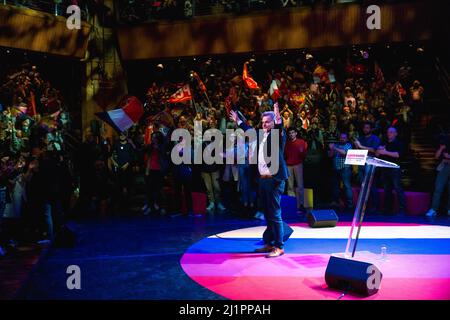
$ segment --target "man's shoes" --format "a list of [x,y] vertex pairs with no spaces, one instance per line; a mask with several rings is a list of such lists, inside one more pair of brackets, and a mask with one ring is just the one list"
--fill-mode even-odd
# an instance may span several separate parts
[[264,214],[262,212],[258,211],[258,213],[257,211],[254,217],[256,219],[262,220],[264,221],[265,219]]
[[426,214],[425,213],[426,217],[433,217],[437,215],[437,213],[434,209],[431,208],[431,210],[430,208]]
[[274,247],[270,245],[265,245],[265,246],[255,250],[255,253],[269,253],[276,247]]
[[266,256],[266,258],[273,258],[281,256],[284,254],[284,250],[280,248],[274,247],[272,251],[269,252]]

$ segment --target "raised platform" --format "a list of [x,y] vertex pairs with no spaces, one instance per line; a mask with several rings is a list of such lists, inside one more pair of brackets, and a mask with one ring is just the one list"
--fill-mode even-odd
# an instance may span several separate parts
[[[291,224],[295,231],[285,247],[286,255],[275,259],[267,259],[261,254],[251,253],[260,243],[260,238],[265,226],[241,229],[210,236],[192,245],[182,257],[181,264],[184,271],[196,282],[221,296],[231,299],[280,300],[303,299],[310,300],[337,299],[342,292],[327,288],[324,277],[326,268],[330,255],[343,253],[350,228],[350,222],[343,222],[334,228],[312,229],[305,224]],[[450,299],[450,227],[399,223],[374,223],[366,222],[361,232],[356,258],[376,264],[383,274],[383,278],[380,291],[375,295],[367,298],[348,293],[343,299],[419,300],[424,299]],[[383,261],[380,256],[381,245],[387,246],[388,258]]]

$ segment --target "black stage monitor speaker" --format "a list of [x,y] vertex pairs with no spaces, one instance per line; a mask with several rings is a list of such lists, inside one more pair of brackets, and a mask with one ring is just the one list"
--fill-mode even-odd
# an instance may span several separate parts
[[323,227],[335,227],[338,221],[338,217],[335,212],[334,210],[312,210],[307,216],[308,223],[310,227],[314,228]]
[[332,288],[348,291],[352,291],[365,296],[369,296],[377,293],[380,287],[382,277],[382,273],[380,271],[375,265],[368,263],[354,260],[331,256],[325,273],[325,280],[328,286]]
[[[283,232],[284,230],[283,238],[283,242],[286,242],[292,234],[293,233],[293,229],[287,224],[284,221],[283,224]],[[263,239],[265,243],[270,243],[273,239],[272,233],[267,227],[263,234]]]

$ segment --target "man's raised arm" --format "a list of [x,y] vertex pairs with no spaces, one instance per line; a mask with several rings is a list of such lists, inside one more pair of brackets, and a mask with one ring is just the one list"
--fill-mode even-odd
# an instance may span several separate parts
[[231,110],[230,113],[229,118],[236,123],[237,123],[238,126],[245,131],[246,131],[251,128],[251,127],[244,122],[240,119],[237,112],[233,110]]

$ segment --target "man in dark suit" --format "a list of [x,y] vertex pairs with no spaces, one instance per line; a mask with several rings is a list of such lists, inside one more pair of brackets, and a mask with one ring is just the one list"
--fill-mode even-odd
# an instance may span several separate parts
[[[258,190],[267,224],[267,230],[271,236],[265,239],[265,245],[261,248],[254,251],[258,253],[267,253],[266,257],[271,258],[280,256],[284,254],[283,243],[284,230],[280,204],[281,196],[284,190],[285,182],[289,175],[287,167],[284,158],[284,148],[286,140],[286,135],[284,131],[280,114],[278,103],[275,103],[273,112],[271,111],[263,113],[261,119],[263,134],[259,136],[258,143],[258,158],[259,186]],[[230,119],[234,121],[245,131],[253,129],[240,119],[236,111],[230,111]],[[278,158],[270,164],[267,155],[273,156],[272,152],[278,152]],[[272,146],[272,134],[278,134],[278,146]],[[263,154],[267,151],[267,154]]]

